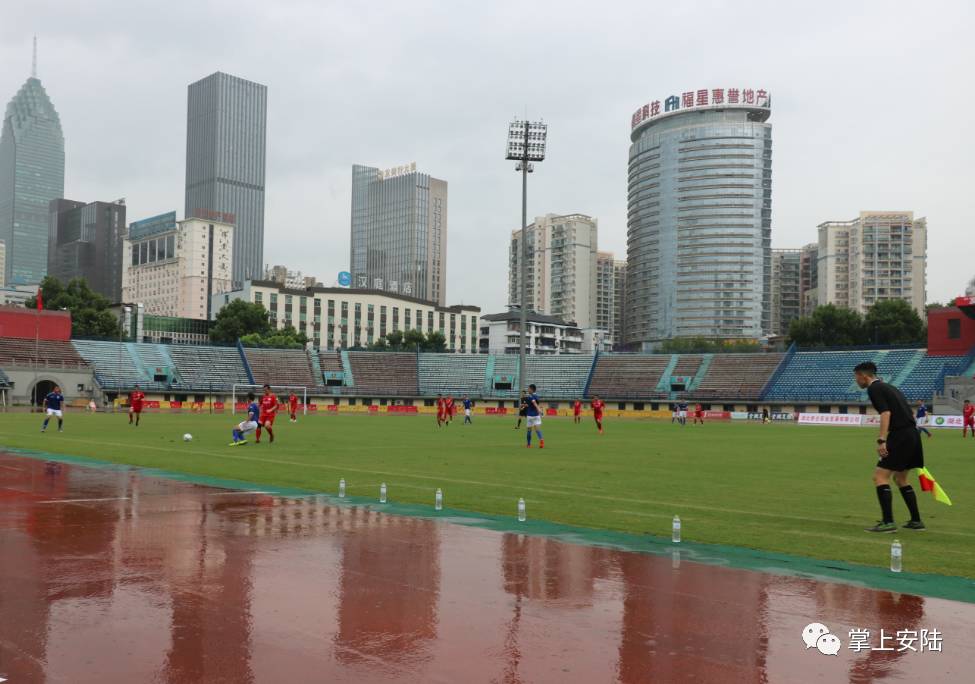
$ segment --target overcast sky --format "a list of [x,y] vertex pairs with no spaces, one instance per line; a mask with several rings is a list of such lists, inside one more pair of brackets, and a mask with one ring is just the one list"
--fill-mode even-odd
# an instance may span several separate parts
[[972,195],[975,191],[975,141],[970,126],[975,107],[972,2],[821,2],[813,3],[755,2],[459,2],[360,2],[203,0],[160,2],[92,0],[81,3],[3,0],[0,16],[0,100],[9,100],[29,74],[32,35],[39,35],[39,75],[60,114],[66,141],[66,196],[87,201],[126,198],[129,221],[183,208],[187,84],[220,70],[268,85],[268,153],[264,261],[299,269],[329,284],[348,266],[351,164],[387,167],[416,161],[418,169],[449,182],[447,300],[499,311],[506,301],[508,235],[520,222],[520,183],[511,163],[503,159],[507,123],[514,115],[544,118],[549,124],[549,156],[529,179],[529,214],[582,212],[599,218],[600,248],[626,257],[626,167],[631,113],[641,104],[690,89],[741,86],[769,89],[773,102],[773,247],[798,247],[816,239],[815,225],[825,220],[854,218],[861,209],[907,209],[929,219],[928,301],[943,301],[960,294],[975,271]]

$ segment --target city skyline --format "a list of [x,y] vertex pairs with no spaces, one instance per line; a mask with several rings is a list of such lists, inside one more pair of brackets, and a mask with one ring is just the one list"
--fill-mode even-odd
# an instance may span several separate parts
[[[30,37],[41,28],[41,76],[60,112],[68,144],[67,197],[125,197],[134,216],[149,216],[171,207],[183,188],[186,84],[216,70],[229,71],[268,85],[271,103],[268,116],[268,200],[265,262],[287,263],[330,284],[338,271],[347,269],[350,183],[348,165],[361,161],[384,167],[410,158],[451,181],[451,229],[448,244],[450,303],[468,301],[494,311],[505,304],[506,233],[519,216],[519,184],[499,153],[507,121],[526,108],[550,124],[551,159],[530,178],[529,215],[581,211],[601,218],[600,248],[625,255],[625,136],[634,107],[657,93],[681,90],[688,82],[717,87],[726,80],[754,79],[776,94],[775,200],[772,220],[773,248],[798,247],[813,240],[819,222],[851,216],[862,207],[907,207],[930,220],[928,299],[941,302],[961,292],[972,273],[956,243],[965,238],[966,145],[951,144],[948,116],[971,105],[973,94],[951,87],[951,74],[935,67],[972,59],[958,20],[944,27],[934,11],[911,16],[884,5],[883,34],[870,32],[878,18],[864,9],[839,27],[825,20],[804,23],[801,33],[787,25],[790,12],[772,9],[755,25],[721,5],[697,14],[702,50],[662,74],[646,75],[633,61],[652,46],[642,38],[625,47],[641,13],[656,14],[660,35],[652,48],[666,52],[678,43],[666,30],[686,18],[679,9],[656,12],[632,7],[625,22],[615,16],[570,9],[531,8],[531,18],[550,20],[560,35],[597,32],[582,55],[540,58],[537,77],[523,82],[508,77],[514,59],[492,34],[490,17],[504,13],[466,10],[437,22],[457,27],[457,58],[423,81],[382,55],[343,57],[343,50],[368,39],[392,37],[388,53],[414,42],[428,28],[392,5],[387,13],[347,23],[344,7],[284,8],[277,14],[244,8],[230,28],[231,38],[203,57],[189,48],[220,15],[217,5],[202,4],[196,24],[185,31],[164,32],[185,22],[185,12],[127,18],[111,30],[112,40],[96,49],[98,33],[83,36],[84,16],[73,10],[13,8],[1,32],[0,54],[11,67],[0,76],[0,96],[10,97],[29,72]],[[126,83],[131,108],[114,108],[93,97],[90,74],[107,74]],[[296,37],[278,38],[286,24],[300,35],[321,21],[335,28],[334,44],[307,52]],[[905,103],[904,107],[840,107],[836,102],[863,101],[864,83]],[[166,44],[149,60],[124,33],[167,35]],[[268,54],[256,57],[243,47],[257,35],[267,40]],[[581,102],[570,85],[582,77],[595,89]],[[416,47],[415,58],[428,66],[442,51]],[[826,54],[817,44],[821,39],[845,46],[840,55]],[[919,47],[911,56],[892,49],[899,39]],[[938,108],[923,105],[928,92],[938,92]],[[972,9],[958,2],[954,15],[970,16]],[[781,59],[754,62],[771,51],[782,52]],[[341,107],[328,106],[340,92]],[[742,30],[757,40],[741,42]]]

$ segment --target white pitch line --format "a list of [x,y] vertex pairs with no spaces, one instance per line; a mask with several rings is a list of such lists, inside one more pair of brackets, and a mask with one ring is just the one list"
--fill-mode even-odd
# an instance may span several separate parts
[[127,500],[131,497],[114,497],[110,498],[92,498],[78,499],[56,500],[51,500],[36,502],[40,504],[53,504],[76,503],[98,502]]

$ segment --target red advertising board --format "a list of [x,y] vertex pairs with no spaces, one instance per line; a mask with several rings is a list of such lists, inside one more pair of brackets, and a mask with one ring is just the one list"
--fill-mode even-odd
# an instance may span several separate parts
[[707,419],[716,420],[731,420],[731,413],[727,411],[705,411],[703,416]]
[[369,413],[378,413],[379,406],[375,405],[370,405],[368,408]]
[[222,402],[214,402],[213,405],[213,409],[216,411],[220,412],[224,411],[226,405]]
[[172,410],[181,410],[182,408],[183,402],[179,401],[170,401],[169,404],[169,408]]
[[394,405],[390,405],[386,407],[388,413],[409,413],[414,414],[418,412],[416,406]]
[[327,411],[330,412],[338,412],[339,408],[337,404],[330,404],[332,405],[327,405]]
[[505,415],[509,412],[507,407],[486,407],[485,411],[487,415]]

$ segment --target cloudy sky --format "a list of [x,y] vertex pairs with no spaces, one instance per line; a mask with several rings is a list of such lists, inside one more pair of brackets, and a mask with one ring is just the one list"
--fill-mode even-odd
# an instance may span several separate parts
[[515,115],[544,118],[549,124],[549,157],[530,179],[529,214],[581,212],[599,217],[600,248],[626,255],[626,165],[630,116],[639,104],[686,90],[737,85],[766,88],[773,96],[773,247],[796,247],[815,240],[815,226],[823,220],[854,218],[861,209],[909,209],[929,220],[928,300],[941,302],[961,293],[975,272],[972,194],[975,189],[975,140],[970,131],[975,99],[971,70],[975,60],[972,2],[840,2],[794,3],[772,2],[551,2],[377,1],[371,2],[196,0],[189,2],[4,0],[0,25],[0,99],[9,100],[29,74],[32,35],[40,39],[39,75],[61,116],[66,139],[66,195],[84,201],[126,198],[130,221],[183,207],[186,85],[219,69],[268,85],[269,94],[265,261],[300,269],[330,284],[348,264],[351,166],[354,162],[385,167],[416,161],[419,169],[449,182],[448,301],[498,310],[505,302],[508,233],[520,223],[520,182],[503,153],[507,122]]

